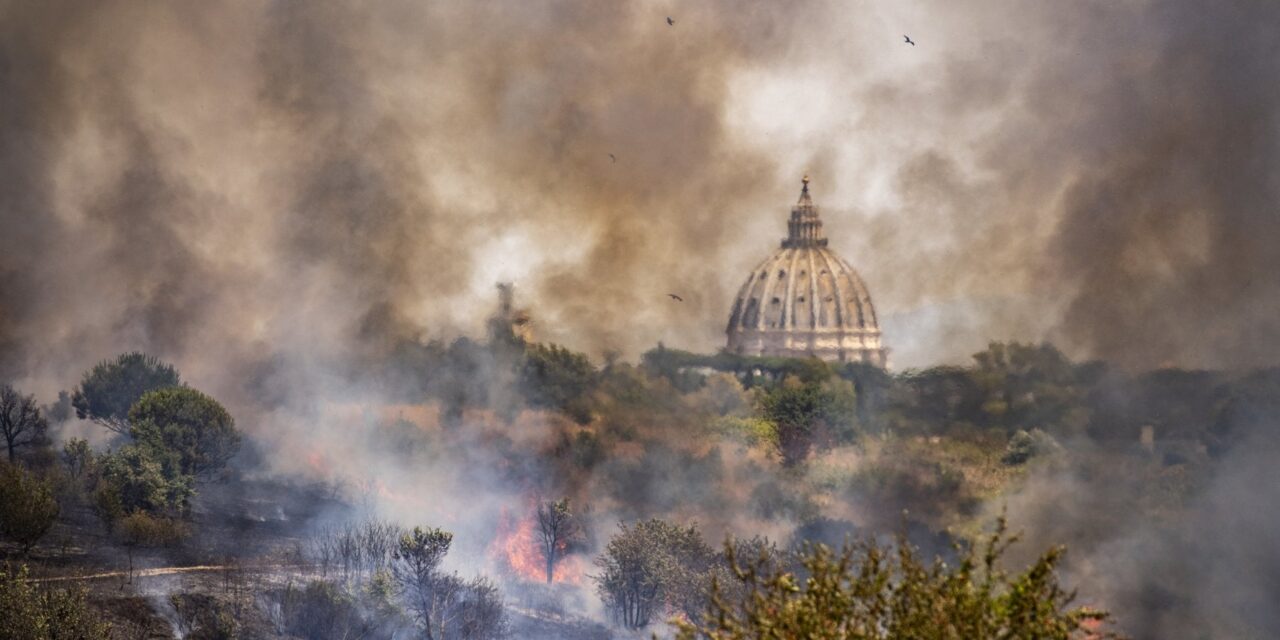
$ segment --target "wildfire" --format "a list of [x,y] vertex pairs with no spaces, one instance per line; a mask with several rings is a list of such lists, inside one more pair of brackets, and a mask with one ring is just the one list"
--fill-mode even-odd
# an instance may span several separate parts
[[[500,515],[496,536],[488,549],[488,555],[498,563],[501,568],[522,579],[533,582],[546,582],[546,563],[534,518],[531,513],[522,518],[515,517],[504,507]],[[553,572],[552,581],[556,583],[581,584],[584,573],[581,557],[574,555],[560,555]]]
[[309,471],[319,477],[326,477],[330,474],[331,466],[329,459],[319,448],[311,448],[304,456],[305,463]]

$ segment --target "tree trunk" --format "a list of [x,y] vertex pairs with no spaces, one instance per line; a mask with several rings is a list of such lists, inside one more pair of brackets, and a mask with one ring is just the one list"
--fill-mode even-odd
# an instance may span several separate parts
[[546,580],[547,584],[552,584],[555,559],[555,555],[554,546],[548,550],[546,561]]

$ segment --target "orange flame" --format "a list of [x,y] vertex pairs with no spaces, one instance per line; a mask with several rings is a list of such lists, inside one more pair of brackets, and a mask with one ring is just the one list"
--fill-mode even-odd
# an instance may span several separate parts
[[[523,518],[514,518],[505,507],[501,511],[496,536],[488,548],[488,555],[512,575],[531,582],[546,582],[546,561],[534,518],[531,514]],[[584,573],[581,557],[574,555],[559,555],[551,580],[555,583],[581,584]]]

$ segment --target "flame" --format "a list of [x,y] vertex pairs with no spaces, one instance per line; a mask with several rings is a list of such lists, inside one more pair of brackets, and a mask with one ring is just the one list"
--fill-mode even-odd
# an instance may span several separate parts
[[325,477],[329,475],[331,466],[327,457],[319,448],[313,448],[305,454],[305,462],[310,471],[316,475],[321,477]]
[[[523,518],[515,518],[505,506],[501,511],[496,535],[488,549],[488,555],[496,561],[502,569],[521,579],[532,582],[546,582],[546,567],[544,555],[531,508],[525,510],[529,515]],[[559,559],[553,571],[552,583],[581,584],[584,573],[581,557],[574,555],[559,555]]]

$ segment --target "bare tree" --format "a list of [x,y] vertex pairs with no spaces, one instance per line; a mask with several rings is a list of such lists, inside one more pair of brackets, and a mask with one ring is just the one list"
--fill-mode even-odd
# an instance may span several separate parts
[[360,549],[363,568],[372,573],[388,568],[394,557],[401,535],[405,532],[398,525],[382,520],[369,519],[363,522],[359,527],[356,533],[357,544]]
[[33,395],[24,396],[11,386],[7,384],[0,387],[0,433],[4,438],[7,445],[9,463],[15,462],[17,449],[43,440],[48,427],[48,421],[43,417]]
[[538,501],[536,511],[538,540],[546,562],[546,581],[549,585],[553,580],[555,564],[582,541],[583,531],[579,516],[573,512],[568,497],[557,501]]
[[337,553],[336,532],[331,528],[326,526],[308,540],[308,550],[311,560],[319,566],[323,578],[327,578],[327,573],[331,565],[336,561]]
[[352,527],[348,525],[335,533],[334,541],[335,557],[342,571],[342,579],[346,581],[351,580],[361,565],[361,551],[356,534]]

